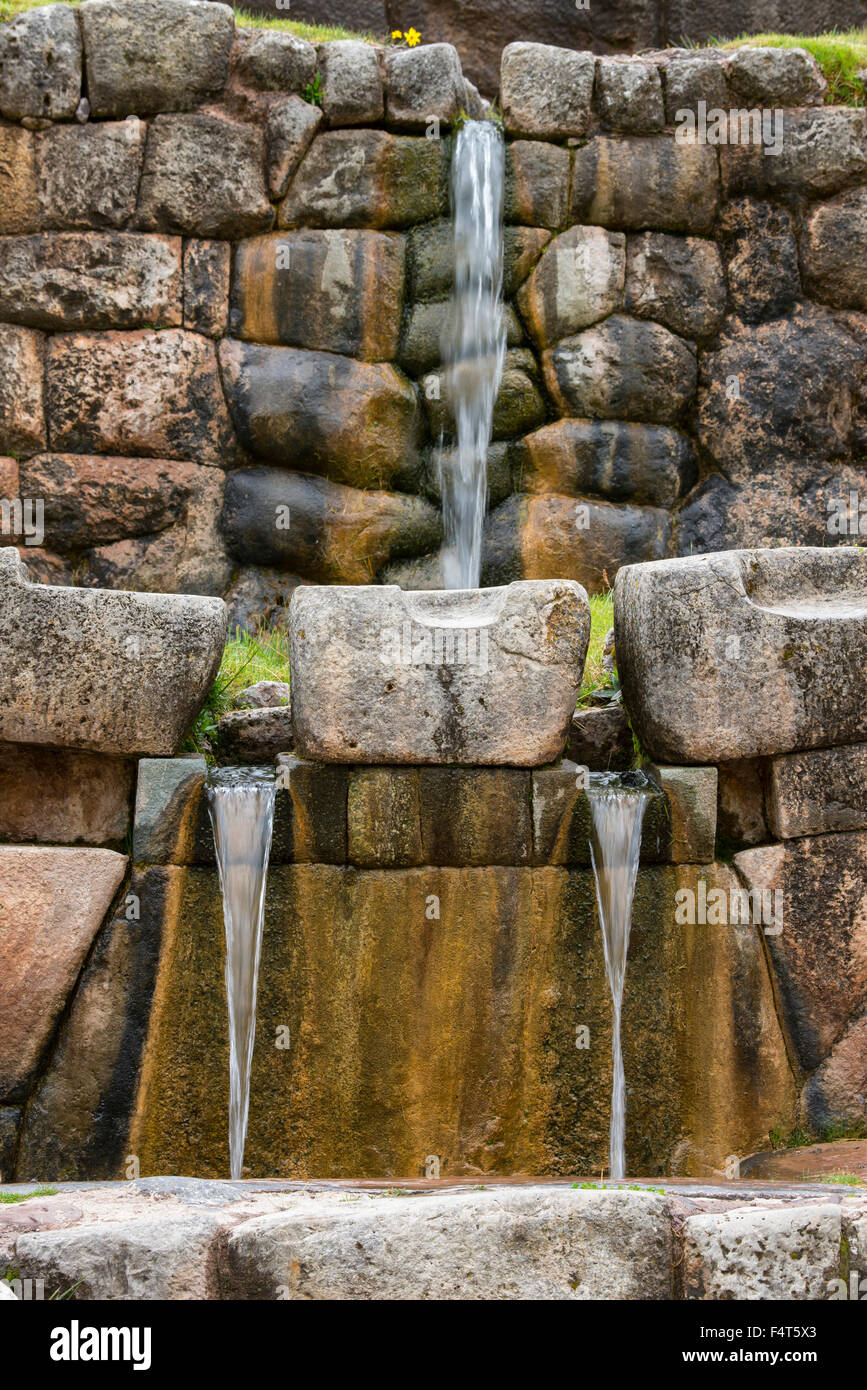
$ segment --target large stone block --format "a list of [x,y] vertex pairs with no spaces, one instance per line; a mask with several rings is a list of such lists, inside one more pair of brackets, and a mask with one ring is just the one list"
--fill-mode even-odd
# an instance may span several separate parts
[[829,546],[829,519],[838,518],[841,525],[852,525],[851,535],[856,535],[857,506],[852,508],[852,523],[847,520],[848,498],[864,488],[864,474],[839,463],[830,469],[827,463],[806,464],[801,458],[783,458],[735,485],[718,473],[711,474],[687,502],[677,518],[677,554],[690,555],[723,550],[780,546]]
[[801,294],[800,268],[791,215],[783,206],[742,198],[727,203],[719,219],[718,235],[726,265],[726,273],[733,310],[745,323],[786,316]]
[[264,182],[265,148],[263,131],[251,126],[202,113],[157,117],[150,125],[141,182],[136,225],[145,231],[163,231],[201,237],[236,239],[264,231],[273,223],[273,212]]
[[516,579],[547,579],[560,576],[577,581],[591,592],[605,591],[620,565],[660,559],[666,554],[671,530],[670,513],[658,507],[618,506],[550,493],[536,496],[515,494],[490,514],[485,523],[482,575],[485,584],[504,584]]
[[155,1216],[145,1220],[78,1226],[72,1229],[25,1233],[17,1238],[16,1250],[21,1278],[41,1280],[50,1297],[59,1297],[72,1287],[80,1299],[123,1301],[202,1300],[217,1296],[215,1246],[222,1226],[218,1212],[183,1212],[175,1217]]
[[231,273],[231,247],[223,241],[190,239],[184,242],[183,257],[183,327],[218,340],[226,334],[228,322],[230,277]]
[[[512,438],[534,429],[543,423],[547,414],[545,402],[537,384],[537,369],[533,355],[527,348],[507,351],[493,408],[492,423],[492,439],[497,440]],[[463,369],[460,365],[431,373],[423,378],[422,385],[431,433],[435,439],[446,433],[454,437],[458,397],[455,377]]]
[[120,229],[131,222],[135,212],[147,133],[146,123],[133,116],[123,121],[53,126],[39,134],[36,144],[40,225],[47,230]]
[[368,585],[388,560],[425,553],[442,540],[441,514],[420,497],[382,491],[354,489],[319,477],[269,468],[236,471],[227,478],[223,530],[231,552],[244,563],[285,568],[324,583]]
[[19,327],[0,325],[0,380],[4,383],[0,395],[0,454],[32,454],[46,446],[46,428],[43,404],[43,389],[45,340],[42,334]]
[[713,767],[700,768],[688,767],[652,766],[649,770],[661,788],[668,802],[669,818],[670,863],[705,863],[714,859],[717,821],[717,769]]
[[720,255],[714,242],[692,237],[675,237],[665,234],[649,232],[629,239],[627,265],[625,304],[630,313],[644,319],[652,319],[685,338],[699,340],[713,336],[722,322],[726,308],[726,287]]
[[5,841],[118,846],[125,841],[130,822],[130,806],[134,777],[132,764],[128,760],[69,750],[34,747],[18,744],[0,744],[0,837]]
[[243,242],[236,248],[230,326],[234,336],[248,340],[349,355],[367,361],[391,361],[397,356],[404,288],[404,239],[398,235],[367,231],[309,230],[271,235]]
[[331,1204],[309,1212],[287,1212],[248,1221],[230,1236],[228,1251],[230,1278],[239,1298],[274,1299],[281,1288],[295,1299],[386,1300],[558,1300],[671,1298],[673,1285],[673,1245],[667,1199],[655,1194],[530,1187],[493,1192],[428,1193],[394,1204],[379,1198],[358,1208]]
[[60,1028],[51,1064],[30,1097],[19,1149],[19,1172],[54,1180],[116,1179],[126,1175],[129,1127],[150,1014],[160,953],[162,925],[180,899],[182,869],[149,867],[133,874],[115,916],[100,933]]
[[412,49],[387,52],[385,58],[386,80],[386,118],[389,124],[401,128],[423,129],[436,119],[447,126],[452,124],[466,104],[466,91],[457,50],[449,43],[433,43]]
[[561,756],[586,656],[590,619],[586,595],[579,585],[564,580],[455,594],[435,592],[412,596],[396,588],[300,587],[292,597],[290,655],[296,748],[302,756],[336,762],[501,764],[531,767]]
[[867,1117],[867,1017],[865,1013],[849,1025],[826,1059],[807,1081],[802,1092],[802,1107],[805,1118],[815,1130],[845,1131],[862,1130]]
[[805,284],[815,296],[837,307],[867,310],[867,188],[858,188],[850,191],[827,203],[820,204],[811,211],[804,225],[801,244]]
[[661,231],[706,234],[712,231],[720,200],[719,176],[715,149],[699,143],[678,144],[672,136],[661,135],[642,138],[598,136],[576,151],[572,179],[572,217],[575,221],[628,230],[652,229]]
[[862,1013],[867,1005],[867,893],[864,886],[867,869],[867,834],[849,833],[804,838],[777,845],[747,849],[735,856],[735,864],[752,891],[779,895],[779,929],[765,932],[784,1017],[800,1066],[810,1072],[828,1057],[853,1017]]
[[[534,770],[532,774],[533,860],[536,865],[563,865],[590,869],[592,864],[593,816],[587,789],[593,782],[588,777],[588,766],[565,758],[554,764]],[[643,818],[639,857],[642,864],[671,862],[673,845],[671,813],[667,800],[653,783],[645,780],[644,789],[648,794]]]
[[613,593],[618,668],[632,722],[643,749],[664,762],[701,764],[862,741],[867,735],[867,710],[863,698],[863,651],[867,638],[867,555],[854,548],[732,551],[627,568],[618,574]]
[[694,347],[658,324],[615,314],[602,323],[560,343],[542,355],[546,384],[561,414],[641,420],[657,423],[672,423],[691,400],[696,389],[697,367]]
[[48,330],[134,328],[159,321],[163,327],[180,326],[182,315],[181,243],[177,238],[145,236],[116,233],[62,233],[0,238],[0,320]]
[[75,983],[79,970],[123,877],[127,862],[125,856],[106,849],[0,847],[0,1019],[0,1099],[22,1099]]
[[121,455],[141,455],[225,466],[239,455],[222,388],[214,344],[198,335],[176,330],[57,335],[50,340],[47,357],[47,411],[54,450]]
[[738,97],[751,106],[801,106],[821,103],[827,88],[827,83],[815,58],[804,49],[795,47],[768,47],[745,45],[734,50],[728,57],[729,76],[733,88]]
[[767,806],[769,822],[775,837],[781,839],[867,828],[867,745],[859,744],[850,747],[814,750],[810,752],[790,754],[773,759],[768,768]]
[[661,131],[665,125],[662,83],[657,65],[644,60],[618,56],[600,59],[597,69],[597,89],[601,116],[607,127],[625,134],[645,134]]
[[285,196],[291,178],[310,145],[323,118],[321,110],[296,95],[269,104],[266,127],[268,188],[272,197],[281,199]]
[[686,1219],[683,1230],[684,1249],[683,1272],[685,1295],[688,1299],[721,1300],[826,1300],[836,1286],[840,1270],[841,1218],[839,1205],[829,1204],[693,1214]]
[[23,118],[61,120],[73,118],[81,96],[82,68],[82,43],[75,11],[66,5],[51,4],[14,17],[0,27],[0,115],[14,122]]
[[337,40],[320,45],[318,50],[322,87],[322,109],[329,126],[349,126],[377,122],[382,119],[384,106],[382,80],[376,52],[368,43],[352,40]]
[[40,230],[40,214],[37,185],[36,148],[33,133],[14,126],[0,126],[0,235],[15,235]]
[[220,92],[226,80],[234,31],[233,13],[228,5],[199,3],[195,0],[150,0],[146,8],[134,0],[86,0],[80,9],[85,51],[88,95],[93,114],[98,117],[125,117],[131,113],[143,115],[165,111],[186,111]]
[[4,697],[0,701],[0,739],[12,743],[49,744],[124,755],[173,753],[204,700],[219,666],[226,633],[226,609],[221,600],[177,595],[145,595],[32,585],[15,549],[0,549],[0,609],[0,670]]
[[234,75],[242,85],[258,92],[279,93],[300,93],[314,80],[317,64],[317,50],[313,44],[293,33],[274,29],[237,29],[232,58]]
[[537,348],[544,348],[591,325],[621,307],[626,265],[626,238],[620,233],[611,233],[596,227],[573,227],[549,243],[536,267],[517,293],[518,306]]
[[501,63],[501,98],[505,128],[509,134],[554,139],[585,135],[590,120],[596,61],[592,55],[542,44],[510,43],[503,51]]
[[447,153],[444,141],[392,135],[381,131],[334,131],[318,136],[305,156],[280,207],[279,226],[289,227],[301,224],[324,227],[400,228],[443,215],[447,207]]
[[204,757],[195,756],[182,758],[140,759],[138,766],[132,848],[133,861],[137,864],[157,865],[190,863],[194,860],[196,835],[200,817],[200,806],[207,770]]
[[560,146],[532,140],[515,140],[507,145],[505,162],[504,217],[507,223],[522,223],[541,228],[557,230],[567,221],[570,174],[570,158],[568,150]]
[[784,110],[779,145],[744,142],[725,144],[719,150],[723,187],[727,197],[743,194],[808,198],[827,197],[857,181],[867,170],[867,114],[864,110],[842,106],[792,108]]
[[563,419],[544,426],[512,445],[513,468],[516,490],[551,493],[567,496],[600,496],[612,501],[671,508],[681,493],[688,491],[696,476],[696,460],[688,437],[669,427],[612,421]]
[[390,485],[397,475],[417,464],[421,416],[414,388],[392,365],[360,363],[331,353],[244,344],[227,339],[220,346],[220,363],[232,414],[242,443],[255,455],[288,467],[322,475],[349,486],[374,488]]

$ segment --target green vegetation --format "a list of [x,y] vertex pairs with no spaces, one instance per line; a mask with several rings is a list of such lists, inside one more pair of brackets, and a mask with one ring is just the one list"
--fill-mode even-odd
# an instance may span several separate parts
[[856,76],[859,70],[867,70],[867,29],[843,31],[833,30],[817,36],[791,35],[768,33],[740,37],[734,40],[709,40],[713,47],[732,48],[741,46],[803,48],[816,58],[828,83],[825,100],[828,105],[864,106],[865,102],[865,88]]
[[840,1172],[826,1175],[821,1175],[817,1180],[822,1183],[855,1186],[863,1185],[863,1180],[856,1175],[849,1173]]
[[[267,15],[247,13],[243,8],[233,7],[236,26],[246,28],[267,28],[287,31],[314,43],[340,39],[354,39],[367,42],[383,42],[382,35],[378,39],[370,33],[358,33],[339,26],[309,24],[293,20],[278,14],[273,17]],[[10,19],[21,13],[45,6],[51,0],[0,0],[0,22]],[[77,6],[83,0],[61,0],[66,4]]]
[[304,101],[315,106],[321,106],[323,98],[323,90],[320,71],[316,71],[313,81],[304,88],[301,94]]
[[601,688],[616,689],[618,685],[617,678],[602,670],[603,648],[606,635],[613,625],[613,597],[610,589],[590,597],[591,623],[591,632],[586,663],[578,700],[579,707],[589,704],[589,697],[594,690]]
[[263,680],[289,682],[289,634],[279,629],[261,629],[255,637],[238,628],[235,635],[227,641],[219,671],[204,706],[183,745],[184,751],[202,754],[210,760],[213,756],[212,740],[219,719],[231,709],[234,697],[249,686]]
[[0,1204],[14,1204],[23,1202],[32,1199],[30,1198],[52,1196],[57,1194],[58,1189],[47,1186],[36,1188],[34,1191],[26,1193],[16,1193],[0,1191]]

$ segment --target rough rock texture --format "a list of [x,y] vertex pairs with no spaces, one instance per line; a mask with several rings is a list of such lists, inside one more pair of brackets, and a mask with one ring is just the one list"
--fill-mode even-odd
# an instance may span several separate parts
[[230,1236],[228,1251],[230,1276],[239,1298],[275,1298],[280,1288],[293,1299],[390,1300],[505,1300],[546,1299],[558,1300],[668,1298],[672,1288],[672,1246],[666,1198],[645,1194],[529,1188],[512,1189],[506,1201],[496,1192],[428,1193],[404,1202],[324,1207],[307,1215],[290,1212],[246,1222]]
[[737,199],[726,204],[719,219],[719,233],[732,307],[743,321],[751,323],[780,317],[788,313],[801,293],[798,249],[789,212],[779,205],[747,199]]
[[720,201],[715,149],[702,143],[679,144],[669,135],[642,138],[598,136],[575,152],[572,185],[572,217],[576,221],[629,230],[649,228],[662,231],[707,234],[712,229]]
[[730,143],[719,148],[723,187],[728,197],[747,193],[759,197],[778,196],[800,198],[828,197],[867,174],[867,114],[864,110],[841,106],[813,108],[807,107],[783,110],[782,140],[778,149],[748,142]]
[[839,1206],[819,1203],[811,1207],[762,1209],[690,1215],[684,1225],[684,1283],[686,1298],[714,1300],[820,1300],[828,1298],[839,1275],[841,1218]]
[[293,741],[291,707],[233,710],[222,716],[216,728],[222,756],[241,763],[263,763],[272,761],[278,754],[292,749]]
[[28,13],[20,14],[0,28],[0,114],[10,121],[25,118],[60,120],[73,118],[81,95],[82,65],[82,43],[76,15],[71,8],[58,4],[51,4]]
[[687,437],[666,426],[648,426],[617,421],[565,420],[550,423],[524,437],[512,448],[517,491],[536,491],[578,496],[595,495],[614,501],[670,507],[695,479],[695,458]]
[[435,43],[411,49],[385,53],[385,64],[387,91],[386,118],[389,124],[401,128],[422,128],[437,120],[448,126],[453,123],[466,104],[466,95],[459,56],[451,44]]
[[577,332],[621,307],[626,263],[626,238],[622,235],[594,227],[573,227],[549,243],[535,269],[519,291],[516,301],[536,347],[543,348]]
[[232,335],[260,343],[272,343],[345,354],[367,361],[389,361],[397,357],[404,287],[404,241],[400,236],[368,231],[311,230],[278,234],[242,242],[236,251],[231,322]]
[[320,45],[318,52],[322,86],[322,109],[329,126],[357,125],[382,120],[384,107],[383,86],[376,55],[368,44],[351,40],[338,40]]
[[0,950],[3,967],[0,976],[0,1098],[12,1101],[23,1098],[69,995],[85,957],[123,877],[127,858],[110,850],[7,847],[0,847]]
[[631,768],[634,758],[633,742],[626,715],[621,704],[609,708],[578,710],[572,718],[567,746],[567,758],[580,766],[585,766],[593,771],[622,771]]
[[227,330],[231,259],[230,247],[220,241],[188,239],[184,244],[183,259],[183,319],[184,327],[214,338],[221,338]]
[[38,170],[37,186],[41,228],[58,230],[120,229],[128,224],[134,215],[147,133],[146,123],[132,116],[121,122],[101,122],[84,126],[58,125],[41,132],[36,143]]
[[79,10],[85,47],[88,97],[94,117],[124,117],[128,115],[187,110],[219,93],[226,80],[233,35],[231,7],[180,0],[151,0],[145,9],[137,0],[86,0]]
[[280,207],[279,224],[282,228],[304,224],[322,227],[402,227],[444,214],[447,201],[447,153],[443,141],[393,135],[380,131],[335,131],[318,136],[302,162]]
[[713,242],[693,237],[679,237],[649,232],[629,239],[625,300],[625,306],[630,313],[640,318],[653,319],[683,337],[697,340],[712,337],[721,324],[726,308],[726,288],[719,251]]
[[200,804],[207,769],[204,756],[164,759],[141,759],[138,765],[132,854],[135,864],[180,864],[192,861]]
[[321,111],[295,95],[269,105],[266,128],[267,144],[268,188],[272,197],[281,198],[285,195],[291,178],[309,146],[323,118]]
[[837,306],[867,310],[867,257],[864,250],[867,245],[867,189],[859,188],[843,194],[830,202],[818,205],[811,212],[804,225],[801,244],[805,283],[816,297]]
[[68,1230],[35,1232],[19,1236],[16,1246],[21,1277],[44,1281],[47,1296],[58,1296],[74,1286],[77,1298],[109,1299],[114,1301],[199,1300],[214,1296],[216,1279],[214,1246],[222,1223],[216,1213],[199,1212],[181,1217],[77,1227]]
[[806,753],[790,754],[772,760],[768,773],[768,818],[775,837],[779,839],[867,828],[867,744],[858,744],[847,748],[819,749]]
[[257,30],[236,30],[233,57],[234,73],[242,85],[260,92],[274,92],[282,94],[300,92],[314,79],[317,66],[317,52],[313,44],[295,34],[278,30],[261,29]]
[[552,139],[583,135],[588,127],[596,61],[589,55],[535,43],[512,43],[503,51],[501,67],[501,100],[506,131],[511,134]]
[[159,321],[165,326],[181,325],[181,246],[178,238],[137,236],[124,233],[64,233],[51,235],[0,238],[0,319],[42,329],[88,329],[133,328]]
[[665,794],[668,802],[670,821],[670,862],[675,863],[704,863],[714,859],[717,815],[717,768],[707,768],[654,766],[651,774]]
[[21,1115],[20,1109],[13,1107],[0,1107],[0,1181],[8,1182],[12,1181]]
[[323,474],[337,483],[370,488],[391,484],[397,472],[414,467],[421,418],[416,395],[409,382],[392,365],[360,363],[331,353],[248,345],[226,339],[220,347],[220,361],[227,395],[240,440],[256,456],[309,473]]
[[296,746],[301,756],[341,762],[483,763],[533,766],[561,756],[577,694],[589,637],[589,610],[583,589],[571,582],[513,584],[503,591],[482,590],[473,598],[434,593],[412,599],[399,590],[298,588],[292,599],[290,645],[291,679]]
[[79,751],[33,747],[17,744],[0,744],[0,839],[5,841],[118,846],[125,840],[129,826],[134,774],[130,761]]
[[3,382],[3,390],[0,394],[0,454],[30,454],[46,446],[46,435],[43,409],[44,341],[43,335],[23,328],[0,325],[0,378]]
[[30,131],[11,126],[0,126],[0,235],[19,234],[38,230],[40,221],[37,188],[36,161],[34,137]]
[[[858,742],[867,734],[867,716],[861,696],[861,647],[867,638],[867,605],[864,598],[867,569],[864,553],[853,548],[805,548],[730,552],[631,567],[618,573],[614,591],[614,613],[619,672],[630,717],[643,748],[662,761],[706,764],[731,759]],[[671,646],[673,629],[683,634],[676,647]]]
[[176,330],[96,334],[61,334],[51,338],[47,354],[47,404],[52,443],[54,450],[185,459],[204,464],[225,464],[236,458],[238,453],[222,389],[214,345],[200,336]]
[[609,128],[628,134],[644,134],[662,130],[665,124],[665,115],[661,80],[657,67],[649,62],[620,58],[600,60],[597,72],[598,98],[602,119]]
[[259,129],[202,113],[176,116],[158,115],[149,127],[136,224],[145,231],[165,231],[202,237],[241,238],[267,229],[274,219],[264,183],[264,137]]
[[0,739],[13,743],[50,744],[116,754],[172,754],[201,705],[219,666],[226,633],[226,609],[221,600],[175,595],[116,594],[97,590],[47,588],[29,582],[27,572],[14,549],[0,549],[0,669],[4,694],[0,706]]
[[694,394],[697,371],[694,350],[684,341],[657,324],[651,324],[616,314],[602,323],[560,343],[542,355],[547,387],[563,415],[639,419],[655,423],[673,422]]
[[808,1072],[816,1068],[829,1054],[852,1020],[867,1006],[867,897],[864,886],[867,857],[867,835],[860,833],[815,836],[743,851],[734,860],[751,890],[782,894],[782,930],[765,933],[785,1020],[801,1067]]
[[729,70],[730,79],[736,95],[750,106],[767,104],[800,106],[810,104],[820,104],[827,89],[827,83],[815,58],[804,49],[746,46],[734,50],[730,57]]
[[802,1108],[808,1122],[818,1130],[847,1131],[854,1127],[863,1127],[867,1115],[867,1012],[850,1024],[834,1047],[830,1055],[807,1081],[802,1092]]

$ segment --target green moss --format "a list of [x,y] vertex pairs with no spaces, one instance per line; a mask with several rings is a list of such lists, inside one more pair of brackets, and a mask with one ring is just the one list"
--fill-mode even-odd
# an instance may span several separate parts
[[58,1189],[48,1186],[44,1186],[27,1193],[7,1192],[0,1191],[0,1204],[16,1204],[32,1199],[30,1198],[52,1196],[57,1194]]
[[817,36],[791,35],[772,33],[744,36],[731,40],[710,39],[709,45],[724,48],[732,48],[747,45],[757,47],[803,48],[816,58],[828,83],[825,101],[827,105],[847,105],[859,107],[865,105],[865,89],[855,74],[867,68],[867,28],[847,31],[832,30]]

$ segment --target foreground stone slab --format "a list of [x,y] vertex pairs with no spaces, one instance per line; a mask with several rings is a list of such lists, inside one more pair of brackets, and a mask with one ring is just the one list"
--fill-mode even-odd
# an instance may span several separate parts
[[643,1299],[672,1297],[672,1242],[667,1200],[657,1194],[528,1188],[494,1192],[422,1195],[391,1203],[381,1200],[305,1213],[283,1213],[246,1222],[229,1238],[228,1259],[232,1281],[240,1298],[276,1298],[281,1287],[294,1299],[387,1300]]
[[661,762],[697,764],[860,742],[867,736],[867,705],[863,697],[863,672],[867,655],[867,552],[852,548],[826,549],[806,547],[722,552],[620,569],[614,586],[614,613],[618,664],[626,704],[641,746]]
[[222,1223],[215,1213],[201,1211],[171,1219],[108,1223],[98,1226],[82,1226],[64,1231],[41,1231],[21,1235],[16,1243],[20,1277],[44,1280],[47,1297],[58,1296],[74,1287],[74,1297],[103,1300],[202,1300],[215,1295],[215,1261],[211,1253]]
[[767,799],[768,818],[775,837],[782,839],[839,831],[867,828],[867,743],[846,748],[819,749],[806,753],[786,755],[772,760],[768,770]]
[[187,595],[139,594],[33,585],[15,549],[2,549],[0,553],[0,740],[10,743],[49,744],[115,754],[172,754],[204,701],[219,666],[226,635],[227,617],[223,600]]
[[839,1275],[841,1226],[840,1207],[829,1203],[815,1206],[766,1210],[757,1209],[690,1216],[684,1225],[684,1276],[687,1299],[784,1300],[820,1300],[830,1298]]
[[586,654],[591,622],[585,590],[572,581],[523,581],[500,590],[405,592],[392,585],[379,588],[303,586],[294,592],[290,615],[290,664],[296,747],[300,756],[327,761],[373,763],[471,763],[534,766],[559,757],[565,744]]
[[83,961],[125,872],[127,858],[110,850],[15,847],[0,847],[0,1052],[0,1099],[23,1099],[22,1091],[35,1069],[74,984]]

